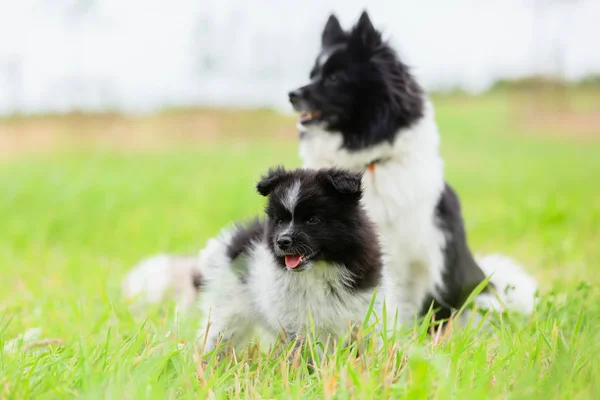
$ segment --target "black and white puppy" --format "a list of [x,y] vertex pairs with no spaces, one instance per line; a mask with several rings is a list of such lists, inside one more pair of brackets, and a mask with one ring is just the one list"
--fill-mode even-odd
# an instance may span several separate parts
[[310,327],[323,339],[327,336],[337,337],[347,331],[350,324],[363,322],[381,277],[382,258],[375,228],[361,205],[361,174],[332,169],[287,171],[280,167],[270,170],[257,185],[258,193],[268,197],[264,219],[222,231],[218,237],[210,240],[200,253],[198,261],[203,277],[200,305],[205,319],[199,334],[205,334],[205,352],[213,351],[220,338],[236,346],[242,345],[251,338],[255,328],[259,327],[274,335],[284,331],[287,338],[292,339]]
[[[440,140],[432,105],[408,68],[372,24],[365,11],[350,31],[344,31],[335,15],[330,16],[322,33],[321,50],[310,73],[310,82],[288,93],[291,103],[301,115],[298,127],[300,134],[300,154],[304,166],[309,168],[340,167],[354,171],[366,171],[363,180],[365,192],[363,202],[370,216],[378,226],[386,259],[382,286],[389,314],[397,315],[401,323],[409,321],[429,308],[433,301],[443,317],[447,317],[453,309],[460,307],[472,290],[488,276],[505,307],[519,311],[532,312],[537,285],[535,280],[509,259],[501,256],[486,257],[476,262],[468,247],[458,196],[445,181],[443,161],[439,153]],[[476,301],[480,307],[501,309],[501,305],[491,291],[479,296]]]

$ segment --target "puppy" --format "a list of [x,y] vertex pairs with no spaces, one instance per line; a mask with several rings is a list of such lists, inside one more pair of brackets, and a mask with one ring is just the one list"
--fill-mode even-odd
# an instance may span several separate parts
[[252,338],[255,328],[260,327],[273,335],[284,333],[281,337],[291,340],[306,332],[309,327],[324,341],[329,337],[338,338],[353,324],[360,324],[366,316],[381,277],[382,257],[375,228],[361,205],[361,175],[337,169],[301,170],[287,171],[280,167],[269,171],[257,184],[258,193],[268,197],[264,219],[223,231],[217,238],[210,240],[200,254],[198,262],[204,274],[200,305],[204,319],[200,333],[203,337],[205,353],[213,351],[221,340],[238,348]]
[[[365,189],[363,204],[378,227],[387,261],[384,266],[382,287],[389,315],[397,317],[400,323],[411,321],[415,316],[427,312],[433,303],[441,319],[450,316],[451,312],[461,306],[475,287],[491,276],[491,284],[487,290],[494,288],[502,302],[517,311],[532,312],[537,284],[521,267],[503,257],[488,257],[477,263],[468,247],[458,195],[445,181],[443,161],[439,153],[440,140],[432,105],[410,71],[373,25],[367,13],[363,12],[358,21],[348,32],[344,30],[335,16],[330,16],[323,30],[320,50],[310,74],[310,82],[289,93],[290,102],[299,114],[300,154],[305,168],[339,167],[365,173],[362,182]],[[501,305],[496,296],[485,295],[475,300],[482,307],[500,309]]]

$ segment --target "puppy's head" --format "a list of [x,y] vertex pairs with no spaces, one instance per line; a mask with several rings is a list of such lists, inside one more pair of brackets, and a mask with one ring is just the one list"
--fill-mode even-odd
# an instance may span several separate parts
[[300,124],[306,129],[316,126],[329,131],[342,132],[344,139],[344,145],[351,150],[359,149],[385,141],[392,141],[398,129],[410,125],[421,117],[423,105],[421,90],[410,74],[407,67],[399,60],[394,50],[382,39],[381,34],[373,25],[367,13],[363,12],[358,21],[350,31],[344,31],[336,17],[331,15],[325,25],[321,40],[321,50],[310,73],[310,82],[290,92],[289,99],[295,110],[300,113]]
[[308,270],[318,261],[325,261],[331,263],[343,263],[343,257],[352,251],[347,248],[353,245],[356,230],[365,218],[364,212],[360,204],[362,193],[360,174],[337,169],[309,170],[302,169],[287,171],[280,166],[270,170],[257,184],[258,193],[268,197],[266,208],[267,222],[266,232],[268,243],[280,266],[296,272]]

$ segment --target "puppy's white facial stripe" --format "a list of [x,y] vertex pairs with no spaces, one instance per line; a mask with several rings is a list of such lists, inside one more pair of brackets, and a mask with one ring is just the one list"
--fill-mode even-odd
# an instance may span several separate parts
[[299,199],[300,191],[300,185],[301,187],[300,181],[296,181],[286,190],[288,191],[284,194],[282,204],[289,212],[293,214],[294,209]]

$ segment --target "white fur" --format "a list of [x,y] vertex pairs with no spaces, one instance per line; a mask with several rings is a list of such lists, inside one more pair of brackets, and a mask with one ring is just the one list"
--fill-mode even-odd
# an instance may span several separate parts
[[[366,171],[363,180],[365,192],[363,202],[370,216],[378,226],[386,259],[381,292],[385,297],[388,317],[397,315],[400,323],[411,321],[421,308],[428,293],[435,293],[442,283],[442,275],[444,268],[444,248],[446,241],[443,232],[434,224],[434,210],[444,188],[444,165],[439,153],[439,136],[432,104],[427,100],[423,118],[412,126],[398,133],[393,144],[386,142],[367,149],[352,152],[342,148],[342,134],[327,132],[316,126],[298,126],[303,133],[300,143],[300,154],[305,168],[341,167],[357,171],[365,171],[368,164],[377,159],[385,159],[376,165],[374,171]],[[524,298],[532,298],[533,294],[526,285],[522,290]]]
[[282,203],[286,209],[292,214],[294,210],[299,198],[300,190],[300,182],[296,180],[288,190],[283,199]]
[[186,257],[161,254],[143,260],[132,269],[123,280],[122,290],[126,298],[135,299],[137,305],[150,304],[156,304],[172,296],[175,300],[178,308],[185,309],[195,302],[198,293],[193,284],[192,273],[197,266],[197,260],[195,256]]
[[319,67],[322,67],[327,61],[331,55],[331,52],[324,52],[319,56],[318,60],[318,63]]
[[[310,325],[311,320],[316,333],[324,340],[328,334],[336,337],[346,331],[352,322],[363,322],[375,290],[353,293],[344,287],[344,282],[351,278],[343,268],[318,262],[306,271],[299,272],[283,269],[279,266],[264,242],[254,242],[248,255],[234,262],[246,262],[248,274],[244,283],[233,272],[226,254],[227,245],[231,239],[231,232],[225,231],[219,238],[213,239],[201,253],[200,262],[206,277],[206,290],[202,293],[200,305],[205,319],[198,334],[205,335],[205,352],[212,351],[220,336],[238,346],[248,341],[256,328],[264,328],[272,337],[283,331],[290,339],[305,331]],[[336,293],[332,294],[332,287]]]
[[491,292],[481,294],[475,298],[475,302],[478,307],[482,309],[491,309],[500,312],[505,308],[527,314],[531,314],[534,310],[536,303],[535,295],[538,289],[537,281],[530,275],[518,264],[513,260],[503,255],[496,254],[477,257],[478,264],[484,272],[486,276],[491,276],[490,280],[496,286],[496,293]]

